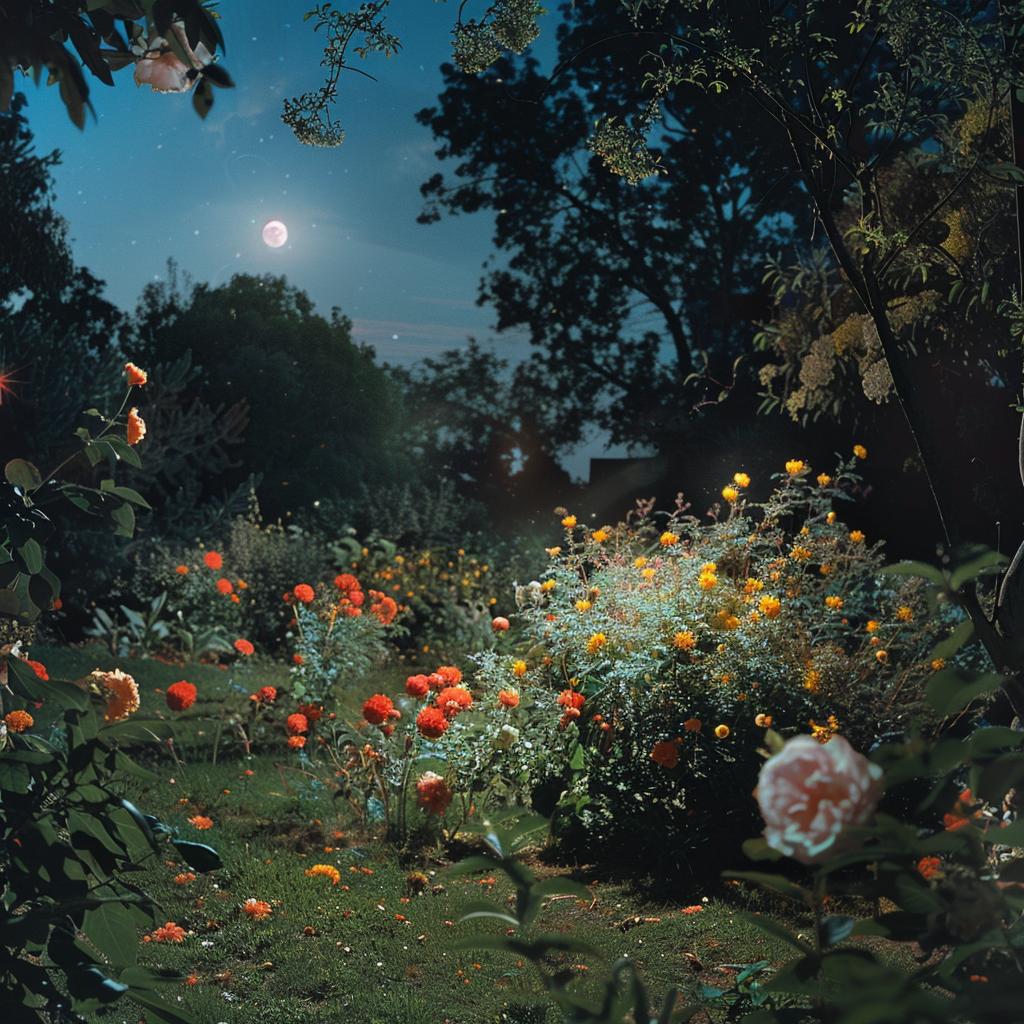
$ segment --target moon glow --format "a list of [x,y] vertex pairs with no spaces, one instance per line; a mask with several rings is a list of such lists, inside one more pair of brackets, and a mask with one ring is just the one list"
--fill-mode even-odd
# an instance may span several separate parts
[[288,232],[284,223],[279,220],[271,220],[264,225],[262,229],[262,238],[266,245],[273,248],[278,248],[284,245],[288,239]]

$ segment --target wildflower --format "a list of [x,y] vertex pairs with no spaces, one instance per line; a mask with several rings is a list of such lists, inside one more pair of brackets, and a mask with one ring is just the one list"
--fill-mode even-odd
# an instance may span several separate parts
[[577,519],[575,515],[567,515],[561,520],[561,524],[567,529],[571,530],[577,525]]
[[735,487],[727,486],[722,491],[722,496],[727,503],[732,504],[736,502],[739,496],[739,492]]
[[696,642],[694,634],[690,631],[680,631],[675,634],[672,641],[674,646],[685,651],[691,651],[695,646]]
[[338,589],[346,593],[360,589],[360,585],[356,577],[350,574],[346,573],[335,577],[334,584]]
[[931,662],[931,667],[933,671],[938,671],[942,670],[945,666],[945,661],[942,657],[935,659]]
[[181,564],[176,567],[175,572],[180,575],[187,575],[190,571],[188,565]]
[[427,676],[422,674],[417,674],[407,678],[406,685],[406,690],[407,694],[415,698],[421,698],[427,695],[430,688],[430,682]]
[[33,727],[34,723],[34,719],[28,712],[19,709],[10,712],[5,715],[4,721],[8,730],[13,733],[20,733]]
[[795,561],[800,562],[806,562],[811,557],[811,553],[808,549],[795,544],[790,553],[790,557]]
[[297,713],[287,716],[286,723],[286,727],[289,733],[293,735],[304,733],[308,731],[309,725],[307,717],[304,714]]
[[560,546],[555,546],[557,547],[545,548],[546,553],[552,558],[556,557],[562,550]]
[[648,563],[648,558],[641,556],[635,559],[634,562],[635,567],[643,569]]
[[610,535],[606,528],[600,528],[591,535],[593,541],[600,544],[605,543],[609,538]]
[[709,590],[714,588],[718,581],[717,577],[713,571],[702,571],[699,576],[698,583],[702,589]]
[[804,463],[799,460],[790,460],[786,462],[785,467],[787,473],[792,476],[799,474],[804,469]]
[[939,858],[933,856],[931,857],[925,856],[917,863],[917,869],[923,878],[926,880],[930,879],[939,869],[941,865]]
[[734,475],[733,480],[736,485],[741,488],[748,488],[750,483],[750,477],[745,473],[739,472]]
[[315,595],[312,587],[306,584],[298,584],[293,589],[293,594],[295,599],[303,603],[309,603],[313,601]]
[[212,551],[208,551],[204,556],[204,561],[207,567],[214,570],[219,570],[222,566],[222,559],[219,553]]
[[772,723],[772,716],[766,715],[762,713],[757,715],[755,718],[755,725],[759,728],[769,728]]
[[452,801],[452,794],[443,777],[429,770],[423,774],[416,783],[417,795],[417,804],[426,810],[428,814],[443,814]]
[[753,594],[762,590],[764,586],[764,582],[753,578],[748,578],[745,584],[744,589],[745,593],[749,594]]
[[644,578],[648,580],[653,579],[656,574],[656,569],[652,568],[644,568],[641,574]]
[[363,716],[371,725],[380,725],[385,723],[388,719],[401,717],[399,711],[395,709],[392,700],[387,696],[380,694],[375,694],[364,703],[363,709]]
[[764,834],[769,846],[805,864],[820,863],[836,853],[855,847],[861,841],[841,836],[844,826],[862,826],[870,823],[883,790],[882,769],[857,752],[842,736],[836,736],[827,744],[819,744],[811,736],[801,735],[791,739],[762,767],[755,795],[766,823]]
[[434,674],[440,677],[443,681],[442,685],[451,686],[458,686],[462,681],[463,676],[461,670],[454,666],[439,666]]
[[876,659],[882,664],[886,664],[888,661],[888,655],[887,650],[881,649],[875,652]]
[[129,411],[127,425],[127,443],[132,446],[137,444],[146,436],[146,425],[142,418],[138,415],[138,410],[136,406]]
[[829,475],[822,473],[816,478],[817,482],[821,487],[825,487],[829,485],[832,481],[832,479]]
[[195,815],[187,820],[195,827],[200,830],[204,830],[212,827],[213,823],[210,818],[202,815]]
[[380,595],[380,599],[371,605],[370,610],[378,619],[382,625],[387,626],[393,621],[398,611],[398,605],[392,597],[384,595]]
[[290,749],[303,749],[306,743],[306,737],[299,735],[289,735],[287,742]]
[[702,727],[702,721],[696,718],[689,718],[684,723],[684,731],[699,732]]
[[676,743],[671,741],[663,741],[655,744],[652,750],[650,756],[657,764],[670,769],[676,767],[678,760],[678,751]]
[[305,870],[305,874],[309,877],[325,876],[330,878],[332,882],[332,887],[339,884],[341,876],[337,868],[331,865],[321,864],[317,864]]
[[255,919],[261,919],[271,915],[272,909],[269,903],[250,897],[240,906],[244,914],[249,917]]
[[262,705],[271,703],[276,699],[277,693],[276,688],[269,686],[264,686],[257,693],[250,696],[250,699]]
[[186,681],[180,681],[169,686],[166,692],[166,699],[169,708],[174,711],[184,711],[195,702],[197,694],[196,686]]
[[134,363],[129,362],[124,366],[128,376],[128,386],[141,386],[146,384],[148,380],[148,376],[146,372],[137,367]]
[[516,708],[521,700],[517,691],[508,689],[501,689],[498,694],[498,701],[501,706],[509,708]]
[[575,602],[575,607],[578,611],[583,612],[589,610],[592,606],[591,601],[584,599],[582,599]]
[[416,723],[419,732],[428,739],[438,739],[448,727],[448,720],[440,709],[432,705],[423,709],[417,716]]
[[911,623],[913,620],[913,612],[911,608],[907,606],[900,606],[895,613],[895,618],[906,623]]
[[726,738],[730,734],[730,730],[728,726],[724,724],[720,724],[715,728],[714,732],[717,738],[722,739]]
[[765,595],[760,598],[759,607],[760,613],[764,615],[768,618],[775,618],[779,616],[781,612],[781,601],[776,597],[769,595]]
[[859,459],[864,459],[867,457],[867,453],[866,448],[862,445],[858,444],[853,447],[853,454]]
[[676,545],[679,540],[679,536],[671,531],[664,531],[658,540],[662,547],[670,547]]
[[866,624],[865,628],[867,633],[871,633],[878,629],[880,623],[875,620],[869,620]]
[[520,659],[515,661],[512,666],[512,671],[515,676],[522,677],[527,671],[527,663],[523,660]]
[[833,566],[829,564],[823,564],[819,566],[819,573],[826,576],[831,574],[833,570]]
[[196,880],[196,875],[193,873],[179,873],[174,877],[173,882],[178,885],[187,885]]
[[158,942],[174,942],[181,943],[186,935],[186,931],[174,922],[167,922],[166,924],[155,929],[152,934],[152,939]]
[[567,689],[562,691],[557,699],[557,703],[561,706],[578,710],[585,702],[584,695],[571,689]]
[[841,609],[843,606],[843,598],[836,596],[827,596],[825,599],[825,603],[828,608],[835,610]]
[[215,585],[219,593],[226,595],[232,593],[233,589],[232,583],[227,578],[220,578]]
[[738,628],[740,624],[740,620],[726,609],[722,609],[716,615],[719,627],[724,630],[730,630]]
[[240,638],[234,642],[234,646],[237,651],[243,655],[248,656],[252,655],[254,652],[254,647],[252,643],[246,639]]
[[304,662],[304,658],[300,654],[296,653],[292,655],[293,664],[297,666],[301,666]]
[[809,723],[812,731],[811,735],[813,739],[822,744],[827,743],[836,735],[839,729],[839,725],[838,721],[834,715],[830,715],[826,725],[817,725],[812,718]]
[[591,635],[587,642],[587,653],[594,656],[607,642],[607,636],[603,633],[599,632]]
[[510,623],[507,618],[499,616],[492,619],[492,628],[497,632],[507,631],[510,627]]
[[545,592],[549,592],[555,589],[558,585],[556,579],[547,579],[541,583],[541,590]]
[[461,711],[469,708],[472,704],[472,696],[466,688],[454,686],[443,689],[436,698],[435,705],[450,719]]
[[811,693],[817,693],[820,688],[820,673],[814,669],[809,667],[805,672],[803,681],[803,685],[806,690]]
[[140,707],[138,687],[131,676],[117,669],[106,672],[98,670],[91,673],[91,677],[104,693],[107,701],[106,721],[118,721],[126,718]]
[[859,530],[854,530],[849,534],[849,538],[851,542],[856,543],[860,543],[864,541],[865,537],[864,533]]

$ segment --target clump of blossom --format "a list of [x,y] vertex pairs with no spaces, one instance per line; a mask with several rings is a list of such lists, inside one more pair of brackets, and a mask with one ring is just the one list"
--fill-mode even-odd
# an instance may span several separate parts
[[406,686],[406,690],[407,694],[415,698],[422,698],[429,692],[430,686],[430,680],[426,675],[420,674],[407,677]]
[[401,718],[401,713],[395,708],[391,699],[384,694],[374,694],[363,705],[363,718],[372,725],[382,725],[391,718]]
[[174,922],[167,922],[166,924],[157,928],[153,931],[151,936],[154,941],[159,942],[172,942],[181,943],[186,935],[185,929],[179,926]]
[[171,710],[180,712],[185,710],[195,702],[197,695],[197,689],[195,685],[185,681],[180,681],[169,686],[166,692],[166,699],[168,706]]
[[254,647],[252,643],[246,639],[240,638],[235,640],[233,645],[238,652],[245,656],[251,656],[254,652]]
[[287,716],[286,724],[286,728],[291,735],[298,735],[308,731],[309,725],[307,717],[304,714],[298,713]]
[[441,666],[436,669],[435,674],[440,676],[443,679],[446,686],[457,686],[462,682],[463,676],[461,670],[454,666]]
[[296,600],[303,603],[309,603],[313,601],[315,593],[312,587],[306,584],[299,584],[294,587],[292,592]]
[[271,915],[272,911],[272,907],[267,902],[250,897],[244,901],[241,907],[244,914],[248,917],[259,920]]
[[188,818],[189,823],[199,830],[204,830],[213,827],[213,821],[209,817],[202,815],[195,815],[195,816]]
[[652,750],[650,756],[657,764],[670,769],[676,767],[678,760],[678,748],[676,743],[672,741],[663,741],[655,744]]
[[204,556],[204,562],[207,567],[214,570],[218,570],[222,568],[223,563],[221,555],[214,551],[207,551]]
[[452,801],[452,794],[444,779],[444,778],[429,770],[417,782],[417,804],[431,814],[442,815]]
[[421,711],[418,715],[416,721],[417,728],[424,737],[430,739],[438,739],[448,728],[449,722],[443,711],[435,706],[431,705]]
[[260,705],[264,705],[272,703],[276,699],[277,693],[276,687],[268,686],[263,687],[254,694],[250,695],[250,699]]
[[321,864],[317,864],[306,870],[305,874],[310,877],[326,876],[330,878],[332,882],[332,886],[338,885],[341,877],[338,869],[331,865]]
[[18,709],[5,714],[4,721],[8,731],[14,733],[20,733],[34,726],[34,719],[28,712]]
[[473,702],[471,694],[465,688],[457,686],[451,686],[441,690],[434,704],[450,719],[460,712],[469,708]]
[[106,720],[110,722],[123,720],[140,707],[139,691],[133,677],[117,669],[108,671],[96,670],[91,673],[91,677],[107,700]]
[[801,735],[791,739],[762,766],[757,787],[754,792],[766,824],[764,835],[769,846],[807,865],[821,863],[836,853],[855,848],[858,841],[841,835],[845,827],[870,825],[884,788],[882,769],[857,752],[843,736],[834,736],[828,744],[817,743],[811,736]]

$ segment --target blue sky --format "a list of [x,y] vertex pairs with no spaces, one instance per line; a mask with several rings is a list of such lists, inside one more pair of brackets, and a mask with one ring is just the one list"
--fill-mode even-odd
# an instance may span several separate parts
[[[325,78],[320,68],[324,39],[302,15],[314,5],[308,0],[257,3],[226,0],[219,6],[227,50],[223,63],[237,84],[234,90],[215,90],[215,106],[204,122],[193,112],[190,95],[164,95],[135,87],[131,67],[116,73],[113,90],[90,77],[91,97],[97,117],[80,132],[69,121],[55,89],[23,84],[38,152],[61,149],[64,162],[56,171],[56,209],[68,220],[75,258],[107,283],[107,298],[132,310],[145,283],[164,276],[169,256],[195,280],[223,284],[235,273],[286,275],[290,283],[306,291],[325,317],[336,304],[354,323],[353,338],[374,344],[381,360],[403,364],[464,344],[470,334],[516,361],[529,350],[524,337],[496,337],[489,328],[493,312],[474,303],[482,263],[490,253],[491,218],[478,214],[423,227],[415,222],[421,207],[420,184],[439,168],[430,131],[414,122],[414,112],[435,102],[442,85],[440,64],[450,58],[450,33],[458,5],[417,0],[396,0],[389,14],[389,28],[402,39],[402,51],[388,61],[376,53],[357,65],[378,78],[376,83],[352,71],[341,74],[337,115],[348,136],[343,146],[325,150],[301,145],[280,118],[283,100],[317,88]],[[289,242],[277,251],[264,245],[259,232],[274,217],[288,225]],[[554,18],[548,15],[541,23],[553,46]]]

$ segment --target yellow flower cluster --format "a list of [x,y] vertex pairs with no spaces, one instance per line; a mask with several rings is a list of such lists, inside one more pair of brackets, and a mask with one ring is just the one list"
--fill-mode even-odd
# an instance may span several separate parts
[[578,611],[583,612],[588,611],[592,606],[590,601],[585,599],[581,599],[576,601],[575,606]]
[[827,596],[825,599],[825,603],[827,607],[833,610],[840,610],[843,606],[843,598],[836,596]]
[[587,650],[588,654],[593,655],[597,653],[604,647],[607,642],[607,636],[603,633],[594,633],[589,639],[587,643]]
[[659,540],[660,544],[664,547],[671,547],[678,543],[679,539],[678,535],[670,531],[664,531]]
[[708,590],[712,589],[716,586],[718,579],[714,572],[704,569],[700,574],[698,580],[699,586],[703,589]]
[[799,474],[804,469],[804,463],[800,460],[788,460],[785,465],[786,472],[792,476]]
[[795,545],[790,552],[790,557],[799,562],[805,562],[810,559],[811,555],[810,550],[799,545]]
[[748,578],[744,587],[744,591],[748,594],[753,594],[763,589],[764,585],[763,581],[758,580],[754,578]]
[[750,483],[750,477],[745,473],[739,472],[734,475],[733,481],[739,488],[747,488]]
[[759,605],[760,612],[769,618],[775,618],[781,613],[781,603],[779,599],[773,596],[766,595],[761,597]]
[[722,491],[722,496],[730,505],[737,501],[739,494],[738,490],[734,487],[730,486],[726,486]]
[[913,612],[911,608],[907,606],[900,606],[895,613],[895,618],[906,623],[911,623],[913,620]]
[[691,651],[695,646],[696,642],[694,634],[690,631],[680,631],[675,634],[672,641],[675,647],[685,651]]
[[819,485],[825,487],[829,485],[832,481],[832,479],[829,475],[822,473],[816,478]]
[[817,725],[812,718],[809,723],[811,727],[813,738],[823,744],[828,742],[839,730],[839,725],[838,721],[834,715],[830,715],[826,725]]

